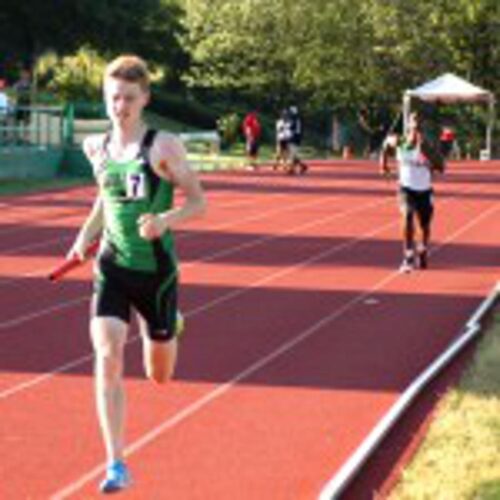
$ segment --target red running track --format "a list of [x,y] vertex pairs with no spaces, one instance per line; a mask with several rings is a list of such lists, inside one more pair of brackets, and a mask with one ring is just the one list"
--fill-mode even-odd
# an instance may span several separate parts
[[[128,458],[136,484],[121,497],[145,499],[313,499],[417,374],[445,348],[496,281],[498,268],[500,193],[499,163],[453,163],[446,178],[437,180],[437,207],[431,269],[402,276],[395,272],[401,254],[394,184],[378,178],[376,165],[368,162],[317,162],[306,177],[286,177],[270,171],[206,173],[203,178],[209,199],[208,217],[185,225],[178,234],[178,249],[182,262],[181,305],[189,323],[174,383],[159,388],[144,380],[140,362],[140,344],[133,330],[127,348]],[[63,255],[90,206],[92,187],[0,199],[3,212],[0,234],[0,291],[2,316],[0,322],[0,498],[93,498],[101,474],[103,453],[95,417],[92,392],[92,357],[86,328],[91,269],[85,267],[58,285],[50,284],[43,275]],[[372,485],[358,486],[357,498],[369,498]]]

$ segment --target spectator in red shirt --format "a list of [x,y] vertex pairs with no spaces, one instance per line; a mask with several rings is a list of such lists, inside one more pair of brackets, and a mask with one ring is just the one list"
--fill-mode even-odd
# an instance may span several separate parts
[[248,164],[251,168],[256,169],[260,143],[261,129],[261,125],[255,110],[247,114],[243,121],[242,128],[246,143],[246,153]]
[[448,158],[453,148],[454,143],[456,138],[454,130],[450,127],[446,126],[442,128],[440,136],[440,151],[442,155],[445,159]]

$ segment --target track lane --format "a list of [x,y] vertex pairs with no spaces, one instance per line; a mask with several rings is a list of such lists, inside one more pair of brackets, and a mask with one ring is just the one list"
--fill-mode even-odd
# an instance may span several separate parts
[[[324,283],[319,287],[328,290],[328,286],[325,282],[324,277],[326,270],[329,266],[334,265],[341,266],[342,273],[345,273],[340,281],[348,280],[349,275],[356,276],[358,280],[362,280],[359,271],[360,267],[365,270],[365,274],[370,274],[373,268],[374,272],[383,273],[387,273],[387,266],[390,262],[391,267],[394,265],[394,261],[391,262],[391,257],[384,257],[384,266],[380,266],[378,259],[380,255],[387,251],[387,248],[394,246],[397,239],[394,235],[394,229],[388,231],[388,233],[381,241],[388,241],[388,245],[380,245],[379,250],[373,254],[371,262],[366,256],[366,248],[372,248],[377,246],[377,240],[373,240],[372,245],[368,245],[364,249],[360,247],[365,253],[357,255],[352,254],[352,248],[346,249],[347,251],[339,255],[344,258],[340,260],[353,261],[350,268],[346,263],[334,259],[330,261],[327,260],[326,265],[320,266],[306,266],[302,271],[308,274],[294,273],[301,276],[283,278],[283,281],[277,286],[275,281],[270,291],[270,297],[277,293],[279,294],[285,290],[289,290],[293,291],[297,286],[297,281],[308,284],[306,288],[309,288],[309,292],[314,286],[314,276],[316,276],[316,283]],[[241,298],[242,301],[240,306],[236,307],[237,311],[235,312],[231,312],[230,316],[234,318],[230,323],[238,325],[239,330],[240,326],[241,321],[238,322],[238,318],[242,318],[245,311],[251,311],[255,309],[254,315],[258,318],[258,313],[262,311],[262,306],[259,307],[257,302],[258,298],[258,292],[262,293],[269,289],[269,286],[256,289],[254,293],[249,294],[250,299],[245,293],[245,298]],[[273,260],[274,265],[279,266],[279,263],[282,259],[288,263],[293,260],[284,252],[286,248],[269,245],[269,248],[264,248],[262,254],[255,255],[255,248],[250,256],[255,260],[262,260],[260,267],[253,262],[252,266],[244,272],[249,272],[249,269],[253,272],[261,267],[265,270],[270,267],[268,259],[266,261],[266,254],[271,255],[273,251],[278,255]],[[215,313],[206,317],[206,314],[200,315],[199,319],[193,318],[193,321],[200,322],[196,330],[200,332],[197,339],[192,339],[188,336],[185,340],[191,342],[193,346],[195,341],[200,341],[203,330],[202,323],[206,323],[212,317],[214,325],[217,321],[216,317],[226,316],[228,312],[221,312],[220,310]],[[289,295],[296,298],[287,297],[283,296],[282,306],[279,310],[286,313],[287,310],[294,311],[297,309],[297,304],[301,303],[300,299],[297,303],[297,298],[303,296],[303,291],[299,288],[299,293],[295,294],[291,293]],[[226,263],[222,260],[221,262],[217,262],[210,264],[206,264],[207,269],[204,276],[210,276],[210,272],[219,274],[221,281],[224,274],[223,265]],[[248,335],[249,335],[263,327],[261,323],[257,321],[248,326],[253,326],[253,328],[248,327]],[[180,367],[181,373],[180,377],[185,377],[188,381],[181,385],[190,387],[194,384],[190,382],[190,377],[185,372],[181,371],[184,370],[182,362]],[[216,345],[220,344],[220,348],[227,348],[228,333],[221,339],[217,339]],[[240,258],[236,259],[232,265],[234,265],[236,270],[238,265],[242,266],[241,262],[248,260],[243,252]],[[204,371],[204,368],[207,368],[206,363],[205,365],[201,364],[199,372],[207,378],[211,378]],[[212,377],[214,380],[218,380],[222,378],[220,372],[215,372]],[[158,393],[147,391],[150,395],[153,401],[158,398]],[[137,391],[142,392],[145,384],[137,382]],[[394,214],[391,208],[391,212],[384,213],[382,217],[388,217],[393,218]],[[360,266],[353,265],[356,258],[360,258],[363,264]],[[258,400],[252,403],[250,398],[248,405],[251,407],[253,403],[260,407]],[[329,298],[322,301],[317,301],[324,304],[325,308],[329,302]],[[242,347],[255,349],[255,347],[250,343]],[[345,225],[338,228],[339,234],[341,234],[343,229],[345,232]],[[395,257],[400,255],[396,247],[393,253]],[[315,310],[311,307],[311,315],[316,315]],[[306,389],[305,391],[308,395],[311,390],[314,391],[314,389]],[[310,325],[312,320],[310,318],[305,323]],[[203,348],[204,353],[211,351],[205,350],[205,347],[211,347],[208,345]],[[184,393],[185,387],[181,387],[180,392]],[[203,282],[204,277],[199,276],[198,279]],[[249,455],[253,456],[252,450],[249,450]],[[257,395],[259,386],[257,386],[255,392]],[[297,255],[304,255],[301,250]],[[283,329],[286,330],[287,324],[283,325]],[[225,285],[234,286],[234,284],[228,283]],[[138,397],[134,390],[131,391],[136,395],[133,397]],[[352,287],[353,291],[356,287],[353,283]],[[468,211],[464,216],[471,215]],[[193,279],[196,279],[196,274],[193,274]],[[372,277],[368,276],[369,280],[374,278],[372,274]],[[202,386],[206,385],[208,384],[203,381]],[[323,396],[325,391],[319,391]],[[191,457],[190,460],[193,460],[197,457]],[[291,401],[295,400],[294,396],[290,400]],[[270,303],[269,299],[264,303]],[[295,317],[294,315],[290,314],[291,318]],[[460,217],[457,223],[458,225],[460,222]],[[197,362],[202,360],[196,358]],[[196,375],[193,380],[197,380]],[[346,296],[342,297],[345,301]],[[359,286],[364,285],[361,282]],[[280,319],[283,315],[279,315]],[[193,331],[195,327],[193,323]],[[185,349],[189,349],[188,345]],[[221,362],[225,359],[221,358]],[[73,380],[73,376],[69,379]],[[194,385],[198,385],[197,381]],[[90,414],[88,418],[92,418]],[[205,465],[205,461],[203,461],[203,465]],[[337,254],[337,259],[340,257]],[[191,350],[187,352],[194,352]],[[363,224],[366,222],[364,219]],[[220,272],[217,271],[221,268]],[[196,281],[192,284],[195,285]],[[279,257],[285,257],[283,259]],[[210,383],[207,385],[210,387]],[[134,461],[134,466],[135,465],[135,458]],[[270,399],[275,399],[274,397]],[[270,336],[274,337],[275,335]]]

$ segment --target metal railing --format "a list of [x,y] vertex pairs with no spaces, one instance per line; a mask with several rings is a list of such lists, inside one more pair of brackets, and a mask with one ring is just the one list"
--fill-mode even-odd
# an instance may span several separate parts
[[18,106],[4,110],[0,110],[0,148],[11,148],[24,147],[37,148],[41,149],[51,147],[63,147],[68,139],[70,132],[70,122],[67,118],[67,109],[63,106]]

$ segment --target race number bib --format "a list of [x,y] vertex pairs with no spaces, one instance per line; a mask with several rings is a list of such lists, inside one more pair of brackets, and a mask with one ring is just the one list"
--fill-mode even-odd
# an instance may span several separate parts
[[131,173],[126,175],[126,195],[127,199],[137,200],[146,198],[146,179],[145,174],[141,173]]

